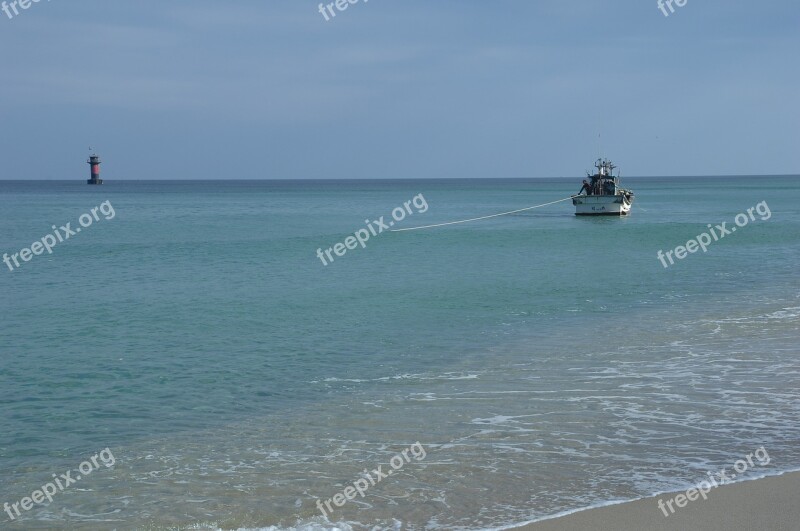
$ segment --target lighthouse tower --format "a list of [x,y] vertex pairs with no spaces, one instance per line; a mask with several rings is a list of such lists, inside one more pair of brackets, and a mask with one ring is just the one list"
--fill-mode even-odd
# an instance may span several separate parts
[[100,166],[101,162],[99,156],[95,154],[92,154],[87,161],[91,168],[91,177],[87,180],[87,184],[92,185],[98,185],[103,184],[103,180],[100,177]]

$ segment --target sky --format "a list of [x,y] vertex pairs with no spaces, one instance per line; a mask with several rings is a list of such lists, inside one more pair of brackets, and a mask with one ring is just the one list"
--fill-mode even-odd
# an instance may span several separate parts
[[655,0],[360,0],[326,19],[313,0],[43,0],[0,16],[0,179],[86,179],[89,146],[102,156],[104,179],[351,179],[583,177],[599,154],[613,159],[625,176],[667,176],[800,174],[800,4],[795,0],[692,0],[665,16]]

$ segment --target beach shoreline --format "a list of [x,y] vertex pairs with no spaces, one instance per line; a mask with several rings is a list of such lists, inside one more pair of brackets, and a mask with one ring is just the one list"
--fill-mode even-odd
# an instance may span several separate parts
[[800,471],[792,471],[778,475],[728,484],[709,492],[707,501],[701,498],[687,503],[685,507],[677,508],[675,513],[665,517],[658,504],[659,499],[665,501],[687,491],[676,491],[633,501],[592,508],[512,528],[519,531],[578,531],[582,530],[607,531],[631,530],[650,531],[675,531],[688,529],[719,530],[749,530],[754,529],[787,530],[794,529],[800,517],[800,505],[796,504],[797,493],[800,488]]

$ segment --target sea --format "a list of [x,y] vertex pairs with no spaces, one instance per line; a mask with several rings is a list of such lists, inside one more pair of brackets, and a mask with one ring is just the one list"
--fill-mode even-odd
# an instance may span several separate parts
[[[576,217],[570,200],[530,209],[577,194],[581,179],[226,181],[115,181],[92,187],[81,181],[0,181],[0,270],[0,529],[498,530],[584,509],[687,488],[724,470],[738,482],[800,469],[800,176],[745,177],[626,178],[622,184],[637,194],[630,217]],[[400,230],[507,213],[513,214],[416,230]],[[654,503],[653,519],[664,518]]]

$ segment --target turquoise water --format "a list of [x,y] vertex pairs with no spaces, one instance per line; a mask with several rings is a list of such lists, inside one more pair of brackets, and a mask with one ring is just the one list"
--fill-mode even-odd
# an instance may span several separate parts
[[[747,472],[750,477],[800,468],[800,282],[800,180],[796,176],[717,179],[625,179],[638,195],[630,218],[576,218],[569,202],[476,223],[411,232],[383,232],[325,267],[315,252],[328,248],[422,193],[428,209],[413,207],[398,229],[491,214],[556,200],[577,192],[581,180],[214,182],[110,182],[98,188],[70,182],[0,182],[0,253],[14,254],[67,223],[107,201],[115,211],[12,272],[0,263],[0,503],[14,503],[108,447],[116,459],[13,520],[1,512],[2,528],[163,529],[167,528],[484,529],[529,521],[575,509],[684,487],[764,446],[771,464]],[[324,519],[316,506],[417,441],[428,452]],[[655,254],[678,245],[764,201],[771,212],[665,270]]]

